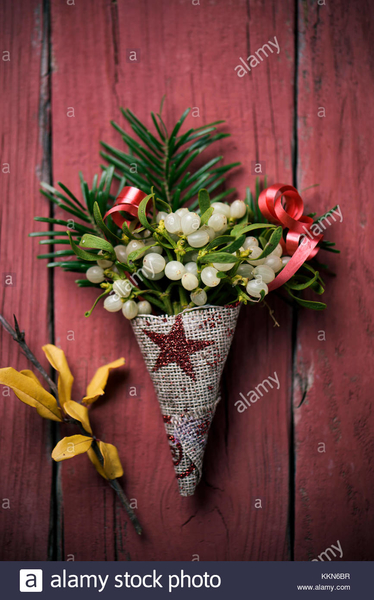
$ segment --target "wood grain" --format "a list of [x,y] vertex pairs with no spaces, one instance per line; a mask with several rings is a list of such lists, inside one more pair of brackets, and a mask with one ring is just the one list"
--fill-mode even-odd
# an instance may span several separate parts
[[[110,4],[103,2],[93,4],[86,2],[69,5],[57,1],[51,3],[53,63],[52,88],[53,161],[55,179],[64,183],[81,197],[78,173],[80,169],[91,182],[95,172],[100,173],[99,141],[109,129],[108,125],[118,105],[113,96],[114,66]],[[73,397],[78,400],[85,394],[85,387],[98,367],[119,357],[129,355],[127,343],[120,344],[121,327],[126,337],[126,325],[122,322],[115,324],[103,314],[104,320],[93,317],[87,320],[83,315],[91,306],[97,294],[95,290],[88,290],[82,294],[75,284],[76,275],[55,271],[55,343],[66,352],[74,378]],[[64,546],[60,551],[64,560],[114,560],[114,496],[93,468],[87,457],[83,455],[62,465],[61,482],[63,498]],[[123,457],[125,439],[121,440],[122,424],[126,416],[123,411],[124,398],[119,385],[116,392],[107,396],[105,401],[93,408],[91,421],[97,436],[105,441],[117,444]],[[117,328],[118,340],[113,343],[111,332],[113,326]],[[123,435],[127,427],[123,424]]]
[[[373,93],[373,60],[369,49],[374,27],[368,18],[374,8],[366,2],[344,5],[340,2],[319,7],[313,2],[300,3],[300,46],[298,112],[298,182],[300,189],[319,182],[319,187],[304,193],[307,206],[322,213],[339,203],[343,217],[326,229],[326,239],[334,239],[342,252],[339,258],[321,251],[321,262],[328,262],[339,277],[335,279],[327,278],[326,301],[329,309],[321,314],[300,313],[297,344],[294,405],[298,404],[304,388],[308,390],[305,402],[295,413],[296,451],[296,530],[295,559],[311,560],[340,540],[345,560],[372,560],[374,556],[372,539],[374,486],[373,459],[374,446],[371,366],[373,359],[373,274],[370,225],[373,221],[371,190],[374,182],[371,161],[373,146],[371,131],[366,124],[373,121],[373,107],[369,100]],[[326,117],[318,117],[320,107],[325,107]]]
[[[117,2],[81,0],[73,5],[55,0],[46,3],[44,16],[35,1],[4,5],[2,22],[4,47],[11,50],[11,63],[1,61],[1,78],[7,104],[2,117],[2,162],[10,163],[11,174],[0,174],[3,193],[1,234],[2,265],[16,274],[16,287],[2,289],[2,312],[9,320],[15,311],[32,347],[37,349],[51,337],[65,351],[75,379],[73,397],[79,400],[97,367],[124,355],[127,365],[111,375],[105,397],[92,408],[91,421],[97,437],[117,445],[125,473],[122,483],[145,530],[139,539],[111,491],[83,455],[52,469],[50,455],[53,429],[13,398],[1,397],[1,456],[0,498],[11,498],[11,510],[0,510],[1,559],[134,560],[312,560],[340,540],[345,560],[372,560],[373,490],[373,428],[370,367],[373,356],[372,268],[369,226],[373,211],[369,199],[373,176],[370,168],[373,72],[369,2],[321,6],[309,0],[296,3],[256,0],[216,0],[212,2],[129,0]],[[88,320],[83,316],[96,297],[95,290],[75,288],[76,275],[56,271],[50,282],[55,303],[48,307],[48,279],[46,265],[36,260],[37,244],[26,237],[29,230],[46,228],[32,223],[33,214],[48,216],[51,207],[38,193],[38,180],[52,175],[55,185],[60,180],[80,196],[78,170],[89,180],[100,170],[99,140],[121,147],[122,141],[109,124],[111,118],[124,125],[118,107],[130,107],[140,119],[150,123],[149,111],[157,111],[164,93],[166,122],[171,127],[188,105],[196,110],[187,119],[186,128],[224,118],[231,138],[221,141],[206,156],[222,154],[226,163],[242,160],[242,166],[230,176],[227,187],[236,186],[240,198],[255,182],[254,164],[260,163],[270,182],[296,183],[300,190],[318,182],[320,186],[302,193],[307,209],[322,212],[339,203],[344,218],[325,233],[344,251],[339,259],[330,254],[322,257],[339,275],[328,279],[326,313],[294,312],[276,297],[268,300],[281,327],[275,329],[266,309],[243,307],[222,383],[222,398],[210,432],[202,481],[192,498],[180,498],[156,396],[128,321],[99,307]],[[241,415],[234,402],[275,372],[281,383]],[[234,67],[276,36],[280,49],[240,79]],[[9,337],[2,334],[1,366],[27,367]],[[129,51],[136,50],[139,62],[130,62]],[[326,109],[326,117],[317,116],[320,106]],[[324,330],[326,341],[317,339]],[[306,390],[306,400],[297,408]]]
[[[89,464],[63,465],[65,555],[71,552],[80,560],[115,556],[121,560],[191,559],[195,553],[205,560],[282,559],[290,557],[288,521],[289,402],[291,345],[287,309],[278,308],[283,332],[275,332],[267,313],[255,318],[253,310],[243,314],[224,382],[225,394],[210,434],[204,479],[194,499],[179,498],[157,400],[131,330],[120,315],[106,315],[99,309],[87,322],[81,316],[95,295],[87,291],[77,293],[71,285],[73,277],[56,274],[56,342],[66,346],[66,330],[75,330],[75,343],[68,345],[69,357],[82,384],[88,373],[104,361],[125,355],[127,363],[124,388],[113,393],[110,401],[94,410],[106,439],[117,442],[125,467],[126,489],[137,504],[139,517],[146,531],[143,540],[136,537],[122,511],[110,501],[92,503],[92,497],[102,498],[103,486],[99,480],[93,482]],[[291,176],[293,77],[291,4],[274,10],[272,28],[278,35],[285,54],[271,57],[252,75],[241,81],[233,70],[240,56],[249,54],[248,37],[252,48],[258,48],[268,39],[269,29],[262,17],[262,3],[254,3],[250,15],[244,2],[235,3],[235,13],[224,1],[198,9],[186,2],[174,7],[166,2],[145,2],[141,11],[138,2],[131,1],[111,9],[103,4],[87,19],[88,2],[74,8],[72,24],[72,9],[59,3],[52,5],[54,62],[53,91],[54,175],[76,189],[76,173],[78,166],[91,175],[97,163],[97,138],[120,144],[107,125],[109,118],[119,119],[117,105],[130,106],[140,118],[149,121],[150,110],[156,110],[164,93],[167,124],[172,125],[187,106],[198,107],[200,117],[189,117],[188,126],[196,126],[228,116],[227,129],[233,133],[231,140],[218,148],[228,163],[244,157],[243,168],[234,179],[242,196],[246,185],[253,185],[255,177],[248,174],[251,161],[265,161],[268,172],[287,181]],[[255,386],[276,369],[282,381],[282,389],[252,409],[253,416],[238,413],[234,404],[241,392]],[[140,50],[140,63],[132,64],[127,60],[129,49]],[[87,546],[84,534],[88,523],[92,523],[93,548]],[[280,82],[275,110],[273,92],[268,82],[273,78]],[[65,116],[66,106],[74,106],[76,117],[69,120]],[[130,385],[137,387],[139,398],[129,396]],[[255,498],[261,498],[264,509],[254,509]],[[76,493],[83,473],[85,491]],[[102,34],[99,41],[95,33],[100,22]],[[204,28],[204,22],[214,22],[214,28]],[[114,521],[114,532],[104,526]],[[227,18],[234,19],[228,31]],[[74,312],[70,307],[74,294]]]
[[[2,50],[10,52],[10,61],[1,60],[1,86],[3,99],[1,119],[1,296],[1,312],[8,321],[13,322],[13,313],[17,316],[21,328],[25,330],[28,344],[46,367],[41,346],[49,341],[47,304],[48,296],[48,281],[46,269],[35,257],[38,248],[36,241],[26,237],[34,229],[33,214],[48,216],[49,208],[39,195],[39,176],[48,174],[47,156],[42,152],[48,117],[45,103],[48,99],[40,75],[43,46],[42,35],[43,17],[40,4],[31,1],[23,4],[1,3],[1,28]],[[12,392],[8,393],[4,386],[0,386],[0,445],[1,465],[0,488],[0,556],[1,560],[45,560],[48,555],[49,518],[52,484],[52,461],[50,457],[50,423],[40,418],[35,411],[21,403]],[[1,367],[13,366],[19,370],[31,367],[7,332],[1,331]],[[13,285],[6,285],[5,273],[10,273]]]

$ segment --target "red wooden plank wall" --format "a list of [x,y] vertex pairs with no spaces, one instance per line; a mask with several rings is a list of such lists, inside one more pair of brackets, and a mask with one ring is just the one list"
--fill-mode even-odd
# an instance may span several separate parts
[[[241,0],[207,2],[138,0],[65,3],[55,0],[42,6],[34,2],[2,3],[3,48],[10,51],[11,62],[2,61],[1,75],[6,107],[2,114],[2,163],[10,163],[10,174],[2,174],[1,271],[16,273],[16,285],[2,288],[1,311],[8,320],[15,311],[34,350],[50,339],[65,350],[75,378],[74,393],[78,399],[97,366],[124,355],[127,367],[113,376],[105,400],[93,409],[92,420],[100,438],[117,444],[125,471],[124,484],[146,533],[138,538],[112,495],[84,455],[55,467],[48,456],[56,432],[13,398],[1,397],[1,464],[0,499],[10,498],[10,509],[0,509],[1,559],[152,560],[249,560],[311,560],[339,540],[346,560],[373,559],[373,424],[370,389],[370,366],[373,356],[373,324],[370,300],[372,263],[368,229],[372,209],[368,200],[373,176],[370,167],[373,78],[369,42],[372,32],[369,2],[335,3]],[[250,162],[263,162],[270,182],[293,182],[301,189],[320,183],[303,194],[308,209],[323,212],[339,202],[344,221],[335,225],[330,235],[343,251],[341,258],[326,257],[339,276],[329,281],[326,313],[294,312],[277,298],[269,300],[282,327],[274,329],[266,309],[243,309],[223,380],[223,397],[210,433],[203,479],[194,498],[179,497],[155,393],[129,326],[120,315],[96,310],[89,320],[83,316],[95,297],[95,291],[75,289],[75,275],[56,271],[49,284],[45,265],[36,260],[37,242],[26,237],[35,228],[33,214],[48,216],[50,207],[38,193],[39,177],[52,177],[79,192],[78,169],[88,178],[100,170],[99,139],[118,145],[120,140],[108,124],[110,119],[120,120],[119,105],[130,107],[145,121],[166,92],[166,120],[171,126],[187,106],[198,107],[200,117],[188,117],[191,127],[222,118],[233,137],[219,143],[226,162],[241,160],[244,166],[230,178],[241,196],[255,181]],[[281,385],[241,415],[233,402],[276,370]],[[243,78],[236,75],[233,67],[276,35],[280,50]],[[13,342],[2,333],[1,366],[26,367]],[[129,49],[140,49],[140,61],[134,64],[127,60]],[[138,397],[129,395],[131,385],[137,387]],[[305,390],[307,394],[303,405],[296,409]],[[48,293],[54,304],[47,308]]]
[[[366,1],[348,5],[334,4],[333,10],[308,3],[299,15],[300,46],[298,108],[298,185],[302,188],[317,182],[321,185],[311,199],[322,213],[325,206],[340,204],[343,221],[334,225],[332,233],[343,253],[329,262],[340,278],[331,283],[325,296],[330,310],[320,315],[300,315],[294,376],[296,405],[301,388],[306,385],[309,389],[306,402],[295,414],[296,494],[295,558],[302,560],[315,557],[339,540],[346,560],[367,560],[373,557],[374,512],[373,508],[374,454],[373,378],[371,370],[373,358],[373,268],[371,262],[371,237],[369,228],[374,216],[371,195],[374,179],[371,163],[372,136],[367,124],[374,121],[374,109],[369,99],[373,97],[373,58],[367,48],[374,31],[371,6]],[[325,107],[326,117],[319,117],[318,113],[321,107]]]
[[[46,112],[42,106],[45,89],[41,77],[41,67],[43,47],[43,23],[41,7],[35,2],[31,1],[25,6],[2,3],[0,20],[2,47],[2,51],[1,70],[2,108],[1,115],[1,312],[9,321],[15,313],[27,332],[27,338],[37,349],[49,338],[47,311],[48,277],[45,267],[35,260],[33,245],[27,235],[33,226],[32,215],[37,213],[48,217],[49,208],[39,195],[38,177],[48,177],[48,164],[44,161],[43,148],[46,138]],[[50,423],[37,418],[7,390],[1,387],[0,417],[1,473],[0,477],[1,519],[0,532],[1,558],[6,559],[44,560],[48,553],[49,513],[51,504],[52,464],[48,457],[51,450]],[[1,332],[1,366],[12,366],[19,370],[31,367],[9,335]]]

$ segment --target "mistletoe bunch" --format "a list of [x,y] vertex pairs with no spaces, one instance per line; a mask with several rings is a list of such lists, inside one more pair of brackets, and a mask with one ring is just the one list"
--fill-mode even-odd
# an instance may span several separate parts
[[[39,244],[69,245],[69,249],[56,249],[38,257],[55,259],[47,265],[84,273],[87,277],[76,281],[80,287],[92,286],[101,288],[102,292],[86,316],[90,315],[98,300],[105,297],[104,308],[111,312],[122,310],[125,317],[130,319],[153,311],[175,315],[187,308],[209,304],[220,305],[237,302],[253,304],[261,301],[268,292],[267,285],[291,258],[282,254],[282,228],[267,222],[258,209],[260,185],[257,180],[254,198],[248,188],[245,200],[236,200],[230,205],[222,201],[235,190],[231,188],[214,195],[217,188],[223,184],[229,171],[240,163],[217,166],[223,156],[214,157],[192,172],[192,166],[202,152],[229,134],[216,131],[220,121],[181,134],[180,130],[190,110],[186,110],[169,135],[161,115],[162,105],[160,113],[151,115],[155,129],[154,134],[128,109],[121,111],[137,140],[116,124],[112,123],[128,147],[128,153],[102,142],[105,152],[100,153],[111,165],[104,168],[100,180],[96,174],[91,189],[80,173],[82,201],[60,182],[60,191],[44,182],[42,193],[73,218],[66,220],[38,217],[34,219],[65,228],[34,233],[30,236],[48,236]],[[282,286],[297,304],[317,310],[325,309],[325,303],[303,299],[301,295],[308,288],[318,294],[324,293],[324,283],[319,270],[328,268],[314,259],[302,265],[295,275]],[[138,207],[137,218],[128,216],[120,229],[106,212],[127,184],[137,187],[147,194]],[[334,252],[333,243],[322,240],[318,247]]]
[[[84,233],[78,246],[70,235],[70,243],[76,255],[81,259],[98,264],[87,269],[86,276],[89,281],[102,287],[104,291],[99,298],[108,295],[104,302],[104,308],[111,312],[122,310],[125,317],[131,319],[139,314],[149,314],[153,306],[167,314],[177,314],[187,308],[209,304],[223,305],[235,302],[255,302],[263,298],[268,292],[267,284],[288,260],[280,258],[282,250],[279,244],[283,229],[270,224],[248,223],[248,208],[242,200],[236,200],[231,206],[218,202],[211,204],[207,190],[203,189],[198,194],[199,214],[183,207],[173,213],[168,205],[159,199],[165,210],[157,212],[155,193],[148,195],[140,202],[137,219],[132,222],[132,228],[124,224],[121,239],[117,239],[115,246],[99,236]],[[97,203],[94,208],[96,224],[103,233],[107,233]],[[256,237],[245,235],[260,230],[264,248],[260,247]],[[153,202],[153,215],[151,220],[146,213],[149,202]],[[141,282],[140,290],[135,286]],[[142,301],[136,302],[140,296]]]

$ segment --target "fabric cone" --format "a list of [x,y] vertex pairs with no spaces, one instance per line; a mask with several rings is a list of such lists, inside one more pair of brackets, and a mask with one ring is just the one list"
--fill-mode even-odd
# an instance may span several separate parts
[[161,409],[172,456],[180,493],[183,496],[193,495],[196,487],[201,478],[203,459],[210,426],[219,400],[220,379],[228,354],[236,326],[240,305],[221,307],[205,307],[187,310],[175,316],[163,316],[141,315],[132,321],[132,326],[154,385]]

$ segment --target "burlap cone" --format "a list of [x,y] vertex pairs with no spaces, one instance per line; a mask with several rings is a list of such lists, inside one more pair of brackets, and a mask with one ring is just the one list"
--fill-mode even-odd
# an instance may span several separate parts
[[206,307],[188,310],[176,316],[166,316],[156,317],[149,315],[140,316],[132,321],[132,326],[154,385],[160,405],[171,450],[180,493],[183,496],[193,495],[196,487],[201,478],[203,459],[209,429],[220,397],[219,392],[220,380],[235,330],[240,305],[227,307]]

